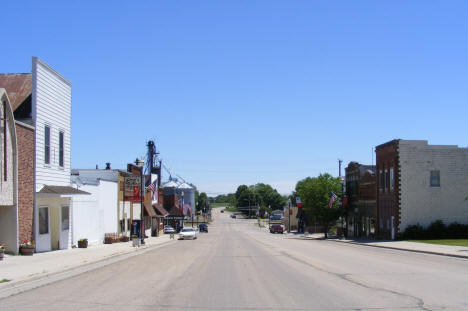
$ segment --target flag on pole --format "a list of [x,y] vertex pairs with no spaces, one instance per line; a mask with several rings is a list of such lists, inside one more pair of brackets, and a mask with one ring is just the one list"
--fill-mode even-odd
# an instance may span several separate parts
[[330,192],[329,208],[332,208],[334,201],[336,201],[338,197],[337,196],[337,195],[332,192]]
[[150,184],[147,188],[148,189],[151,191],[152,195],[152,199],[154,200],[154,198],[156,190],[156,184],[157,180],[156,180]]

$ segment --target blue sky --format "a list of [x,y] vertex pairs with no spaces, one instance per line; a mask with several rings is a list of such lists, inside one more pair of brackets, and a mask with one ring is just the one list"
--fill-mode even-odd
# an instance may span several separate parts
[[371,164],[373,146],[395,138],[428,140],[432,144],[454,144],[467,147],[468,77],[468,1],[122,1],[15,1],[2,4],[1,25],[3,44],[0,60],[0,72],[31,72],[31,55],[40,57],[72,82],[72,168],[91,168],[111,161],[113,168],[124,168],[127,163],[144,154],[146,140],[154,139],[164,162],[175,173],[212,195],[234,191],[239,184],[270,183],[282,193],[290,192],[298,180],[324,172],[338,175],[337,158]]

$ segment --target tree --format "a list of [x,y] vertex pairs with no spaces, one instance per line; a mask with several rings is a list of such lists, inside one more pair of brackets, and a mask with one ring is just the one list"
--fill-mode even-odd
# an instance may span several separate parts
[[341,213],[341,210],[338,206],[337,201],[335,201],[331,209],[329,206],[330,196],[331,191],[339,197],[341,194],[341,184],[339,178],[333,177],[330,174],[327,173],[321,174],[317,177],[308,177],[298,182],[296,185],[294,196],[299,196],[303,202],[303,206],[307,221],[308,220],[314,217],[321,222],[322,222],[325,227],[325,237],[327,237],[328,228],[331,222],[336,221]]
[[203,192],[199,194],[197,199],[196,202],[196,210],[199,211],[206,212],[207,207],[209,203],[208,200],[207,194],[204,192]]
[[259,183],[252,187],[253,191],[257,194],[259,198],[259,204],[262,215],[264,211],[270,211],[279,209],[283,209],[286,201],[284,197],[282,196],[274,189],[268,184]]
[[236,202],[236,198],[234,193],[228,193],[230,194],[224,194],[216,196],[214,200],[214,203],[226,203],[230,206],[235,206]]

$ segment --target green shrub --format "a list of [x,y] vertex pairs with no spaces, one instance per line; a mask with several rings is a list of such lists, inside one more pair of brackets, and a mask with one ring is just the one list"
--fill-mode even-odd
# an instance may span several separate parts
[[401,236],[402,239],[411,240],[436,239],[457,239],[468,238],[468,224],[460,224],[456,222],[452,223],[446,227],[442,220],[437,220],[432,223],[426,228],[423,228],[420,224],[412,225],[408,226],[405,230]]
[[426,238],[429,239],[437,239],[446,238],[447,234],[446,233],[446,226],[443,222],[442,220],[437,220],[432,223],[429,226],[426,230]]
[[415,225],[411,225],[406,228],[403,234],[403,239],[411,240],[412,239],[423,239],[425,235],[425,230],[419,223]]
[[460,224],[456,222],[455,222],[446,227],[447,238],[457,239],[468,238],[468,225]]

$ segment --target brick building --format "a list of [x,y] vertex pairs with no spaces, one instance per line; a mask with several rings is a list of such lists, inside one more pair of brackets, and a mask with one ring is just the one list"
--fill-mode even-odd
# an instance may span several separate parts
[[429,145],[427,141],[421,140],[398,140],[390,141],[376,147],[377,168],[377,205],[378,235],[383,238],[394,239],[410,225],[419,224],[426,227],[436,220],[441,220],[447,224],[454,222],[468,223],[468,162],[468,148],[462,148],[452,145]]
[[18,162],[18,205],[19,241],[29,240],[33,240],[33,217],[34,195],[34,127],[33,127],[26,123],[16,121],[15,123],[17,136]]
[[347,216],[347,234],[351,237],[373,237],[375,230],[376,206],[376,190],[375,169],[375,165],[364,165],[357,162],[350,162],[345,169],[346,194],[348,199]]

